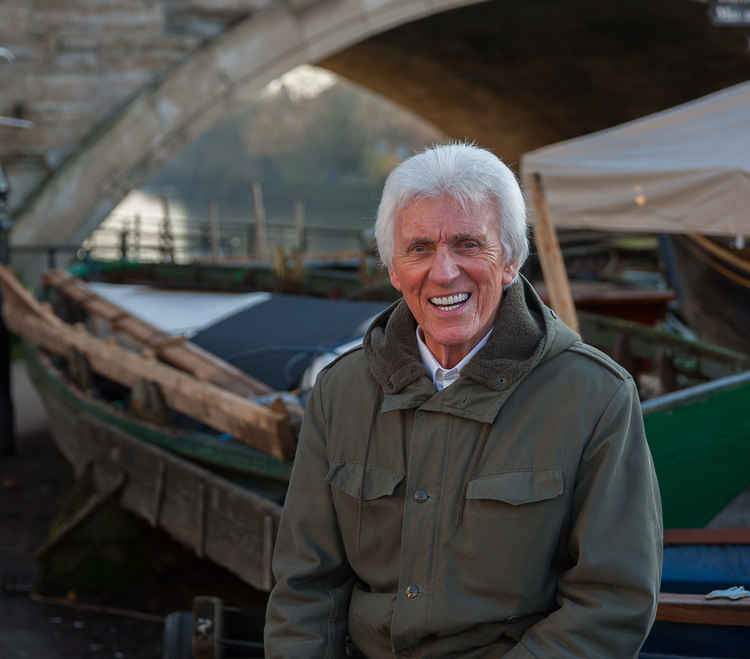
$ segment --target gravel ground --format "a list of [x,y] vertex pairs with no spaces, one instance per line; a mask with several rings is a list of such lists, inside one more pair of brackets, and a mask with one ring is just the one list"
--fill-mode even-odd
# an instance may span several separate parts
[[[133,525],[142,527],[141,545],[152,556],[153,576],[116,593],[92,592],[78,594],[61,592],[37,593],[41,568],[33,553],[46,537],[61,500],[73,485],[72,469],[56,448],[49,433],[43,408],[27,378],[22,363],[13,363],[12,387],[17,419],[17,455],[0,459],[0,659],[112,658],[117,659],[157,659],[162,656],[162,618],[172,611],[189,609],[195,595],[215,595],[236,606],[263,605],[264,595],[253,590],[229,573],[209,562],[201,560],[163,534],[132,518]],[[124,610],[122,615],[111,615],[91,610],[90,606]]]

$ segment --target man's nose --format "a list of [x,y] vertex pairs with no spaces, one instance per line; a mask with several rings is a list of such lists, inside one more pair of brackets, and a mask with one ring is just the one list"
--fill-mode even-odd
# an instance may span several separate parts
[[430,272],[430,278],[434,283],[443,284],[450,283],[458,277],[460,273],[460,269],[456,260],[455,256],[450,249],[443,247],[439,247],[435,254]]

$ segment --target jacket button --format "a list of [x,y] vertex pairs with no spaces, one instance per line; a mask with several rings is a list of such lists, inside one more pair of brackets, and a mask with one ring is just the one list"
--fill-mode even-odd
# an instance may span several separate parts
[[408,585],[405,590],[406,596],[409,599],[414,599],[420,594],[419,588],[415,585]]
[[415,502],[420,503],[424,503],[430,498],[428,493],[424,490],[420,489],[415,491],[413,497]]

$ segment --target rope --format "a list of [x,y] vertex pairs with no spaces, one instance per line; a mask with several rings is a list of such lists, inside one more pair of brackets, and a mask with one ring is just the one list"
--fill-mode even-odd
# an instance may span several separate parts
[[695,234],[688,234],[688,238],[697,243],[707,251],[726,261],[730,264],[745,272],[750,273],[750,263],[737,256],[730,251],[721,246],[716,244],[709,239],[703,236]]
[[701,261],[732,281],[743,287],[750,289],[750,279],[744,277],[730,270],[721,264],[717,262],[704,252],[694,245],[686,242],[686,247]]

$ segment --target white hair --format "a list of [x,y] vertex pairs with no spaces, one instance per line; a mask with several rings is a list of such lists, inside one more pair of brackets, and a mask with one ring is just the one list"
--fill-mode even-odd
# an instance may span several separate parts
[[387,177],[378,209],[375,227],[375,236],[381,260],[389,269],[393,264],[395,221],[400,212],[413,201],[424,198],[437,198],[445,195],[456,201],[466,214],[478,208],[487,207],[495,209],[504,261],[520,269],[529,254],[525,203],[522,192],[514,174],[502,161],[489,151],[467,143],[452,143],[431,147],[399,164]]

